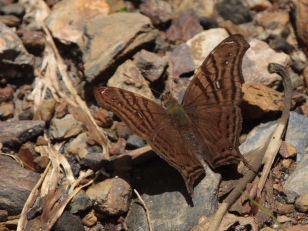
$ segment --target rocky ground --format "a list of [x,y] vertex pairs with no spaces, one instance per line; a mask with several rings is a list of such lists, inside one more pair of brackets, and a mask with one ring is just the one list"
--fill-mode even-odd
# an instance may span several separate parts
[[220,0],[149,0],[139,1],[105,0],[98,1],[50,0],[0,0],[0,129],[0,230],[149,230],[149,225],[155,230],[190,230],[213,215],[221,203],[245,174],[230,167],[219,171],[206,170],[206,176],[196,185],[194,198],[190,197],[180,174],[152,151],[143,139],[132,133],[116,114],[98,106],[94,98],[93,89],[99,86],[118,87],[137,93],[159,103],[164,93],[169,92],[181,100],[194,72],[214,47],[231,34],[242,34],[250,46],[244,57],[242,68],[245,82],[242,88],[244,95],[241,106],[243,117],[240,149],[242,154],[247,155],[262,146],[274,130],[284,108],[284,90],[282,78],[277,74],[270,74],[267,70],[268,63],[277,63],[287,67],[292,83],[292,104],[287,128],[277,155],[270,167],[269,174],[261,194],[256,193],[262,170],[252,183],[247,184],[246,191],[254,200],[249,199],[243,194],[230,208],[221,225],[220,230],[261,230],[266,231],[284,229],[290,231],[308,230],[308,106],[307,102],[308,76],[307,58],[308,50],[307,0],[294,1],[278,0]]

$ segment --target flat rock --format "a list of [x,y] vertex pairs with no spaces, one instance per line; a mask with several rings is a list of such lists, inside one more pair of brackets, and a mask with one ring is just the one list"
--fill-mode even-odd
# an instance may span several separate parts
[[171,20],[172,12],[172,8],[171,4],[167,1],[159,0],[146,0],[144,3],[140,4],[140,9],[142,13],[150,18],[154,26],[160,26],[165,24]]
[[108,88],[109,87],[115,87],[130,91],[155,101],[155,98],[152,92],[137,66],[135,65],[133,61],[129,60],[126,60],[123,64],[118,67],[115,73],[109,80],[107,83]]
[[291,60],[289,56],[283,53],[276,52],[272,49],[265,42],[258,40],[254,39],[249,43],[250,47],[247,51],[244,57],[243,62],[242,70],[244,74],[244,78],[246,83],[257,82],[269,87],[276,88],[281,85],[282,81],[281,77],[277,74],[270,74],[267,70],[268,63],[278,63],[284,66],[286,66]]
[[77,43],[83,52],[84,71],[88,81],[91,82],[96,76],[100,74],[122,57],[140,48],[144,45],[154,42],[157,35],[157,31],[153,27],[149,18],[143,15],[136,13],[115,13],[107,16],[103,15],[99,15],[87,23],[84,29],[85,32],[81,39],[79,39]]
[[40,174],[34,172],[21,167],[20,164],[10,157],[2,155],[0,155],[0,206],[2,210],[7,210],[10,216],[20,214],[25,203],[29,195],[39,179],[40,179]]
[[263,146],[269,136],[271,135],[275,128],[277,124],[277,121],[273,121],[265,124],[261,124],[253,129],[247,136],[245,142],[239,146],[239,149],[242,154],[249,153]]
[[71,114],[67,114],[66,116],[60,119],[55,119],[55,118],[51,121],[50,130],[49,128],[51,136],[55,139],[64,139],[72,137],[77,135],[83,130],[82,126],[82,122],[76,120]]
[[137,53],[134,57],[134,62],[141,72],[144,77],[151,82],[153,82],[159,79],[165,72],[168,65],[167,61],[156,54],[145,50],[141,50],[141,51]]
[[4,24],[0,22],[0,61],[1,59],[0,66],[0,78],[26,78],[28,74],[31,78],[33,75],[33,69],[32,65],[34,64],[34,59],[33,55],[29,54],[25,48],[21,40],[13,30]]
[[204,31],[196,35],[185,43],[190,47],[190,53],[195,63],[196,68],[198,68],[213,49],[223,40],[229,36],[228,32],[224,29],[220,28],[214,28],[216,29],[212,29],[205,31]]
[[12,147],[16,145],[20,145],[25,142],[30,140],[38,136],[43,133],[45,125],[44,121],[35,120],[25,120],[23,121],[1,122],[0,125],[0,141],[3,145]]
[[[134,176],[135,183],[134,186],[141,196],[149,210],[152,225],[154,230],[190,230],[193,226],[197,225],[201,216],[210,216],[214,213],[218,206],[218,186],[220,179],[220,175],[214,173],[209,169],[206,170],[206,176],[197,185],[194,190],[194,196],[192,199],[188,194],[184,181],[181,175],[172,167],[162,159],[151,160],[151,164],[145,163],[143,167],[135,171]],[[137,197],[132,204],[127,216],[126,220],[129,230],[149,230],[145,210]]]
[[300,160],[304,155],[305,151],[308,147],[308,119],[307,117],[291,111],[287,130],[286,135],[285,141],[289,143],[296,148],[298,153],[297,156],[297,160]]
[[252,16],[251,18],[250,12],[247,6],[240,0],[223,0],[218,2],[217,7],[219,14],[225,20],[229,20],[236,24],[240,24],[245,23],[252,21]]
[[110,179],[107,179],[99,183],[88,188],[86,192],[89,198],[93,201],[95,210],[104,214],[113,216],[116,215],[120,215],[128,211],[130,205],[132,190],[129,184],[124,180],[120,178],[114,178]]
[[54,5],[50,14],[46,20],[46,24],[52,32],[53,36],[61,40],[72,42],[76,42],[82,36],[84,27],[86,23],[98,15],[107,15],[109,12],[109,8],[108,4],[104,1],[95,1],[79,0],[77,5],[75,0],[65,0],[61,1]]

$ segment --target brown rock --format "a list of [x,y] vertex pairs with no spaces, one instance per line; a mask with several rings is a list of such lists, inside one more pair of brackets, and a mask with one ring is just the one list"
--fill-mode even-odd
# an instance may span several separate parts
[[34,148],[34,144],[32,142],[28,142],[24,144],[23,144],[20,149],[17,155],[17,156],[22,162],[25,167],[30,170],[37,172],[41,172],[41,169],[35,164],[34,160],[37,156],[37,154]]
[[112,126],[113,122],[112,116],[111,115],[109,111],[103,108],[96,108],[96,109],[94,112],[92,109],[93,116],[99,126],[104,128],[108,128]]
[[50,129],[49,127],[51,137],[52,137],[55,139],[64,139],[72,137],[78,135],[82,130],[82,123],[74,119],[74,117],[70,114],[67,115],[61,119],[56,119],[54,118],[51,122]]
[[123,138],[119,138],[117,142],[113,145],[112,146],[109,151],[110,156],[115,155],[119,155],[124,153],[125,151],[126,144],[126,140]]
[[140,9],[142,13],[150,18],[154,26],[162,26],[171,20],[172,8],[170,3],[166,1],[160,0],[146,0],[144,3],[140,4]]
[[146,51],[147,50],[142,50],[134,56],[134,61],[135,65],[139,68],[142,74],[145,78],[151,82],[157,81],[164,74],[168,64],[167,61],[162,58],[154,53]]
[[33,63],[34,59],[32,55],[28,53],[23,44],[21,40],[12,29],[11,29],[1,22],[0,25],[0,56],[1,63],[0,70],[0,76],[7,78],[25,78],[33,76]]
[[0,222],[4,222],[7,221],[8,217],[8,212],[5,210],[0,210]]
[[46,20],[47,25],[51,31],[54,37],[58,38],[58,39],[72,42],[76,42],[82,36],[84,27],[87,22],[94,18],[98,15],[107,15],[109,12],[109,8],[108,4],[104,1],[94,1],[80,0],[76,5],[76,1],[72,0],[59,1],[53,8],[49,16]]
[[243,114],[248,118],[252,120],[260,118],[270,111],[282,111],[283,107],[283,94],[275,90],[265,86],[259,83],[246,83],[242,85],[242,90],[244,94],[243,99]]
[[67,102],[63,100],[60,104],[56,106],[55,111],[55,117],[58,118],[63,118],[67,113],[68,115],[68,104]]
[[263,11],[267,8],[271,6],[271,3],[267,0],[247,0],[247,3],[250,9],[252,10],[259,11]]
[[23,207],[27,199],[33,188],[37,182],[40,178],[39,174],[21,167],[20,164],[10,157],[2,155],[0,155],[0,206],[2,210],[7,210],[10,216],[20,214]]
[[195,63],[195,68],[198,68],[211,51],[223,40],[228,37],[228,32],[224,29],[220,28],[219,28],[212,29],[204,31],[196,35],[186,43],[190,48],[191,57],[192,57]]
[[284,204],[276,203],[276,206],[273,208],[275,208],[275,212],[279,213],[280,214],[285,214],[292,213],[294,210],[294,205],[292,204]]
[[174,41],[179,40],[186,41],[190,39],[195,35],[201,32],[202,32],[203,28],[201,26],[199,22],[199,20],[196,14],[193,10],[187,10],[179,13],[177,17],[173,19],[171,25],[166,32],[166,35],[169,40]]
[[97,223],[98,219],[95,215],[95,210],[92,210],[82,218],[81,222],[85,225],[89,227],[91,227]]
[[22,121],[4,122],[0,123],[0,143],[7,146],[12,146],[19,145],[34,138],[43,133],[45,125],[46,124],[42,121],[34,121],[30,120],[32,121]]
[[126,56],[139,49],[146,44],[154,42],[158,32],[153,27],[148,17],[135,13],[115,13],[108,16],[100,15],[89,21],[84,29],[87,33],[82,38],[78,40],[78,45],[84,54],[83,56],[85,72],[88,81],[91,82],[96,77],[102,77],[103,72],[105,71],[113,65],[124,56]]
[[88,147],[87,142],[87,137],[86,133],[81,133],[74,139],[70,142],[68,144],[66,150],[69,154],[73,155],[77,155],[79,152],[79,150],[84,149],[87,147]]
[[37,31],[25,30],[22,29],[17,31],[18,36],[21,38],[23,43],[28,50],[35,51],[43,51],[43,50],[45,46],[45,37],[44,33],[40,31]]
[[291,144],[284,141],[283,141],[280,147],[279,152],[284,158],[287,158],[295,156],[297,153],[297,149],[292,145]]
[[289,169],[294,162],[292,159],[285,159],[281,161],[283,167],[284,167],[288,169]]
[[131,186],[127,182],[120,178],[111,178],[113,179],[108,179],[104,181],[90,187],[86,192],[89,197],[93,200],[94,204],[94,208],[96,211],[104,213],[104,214],[113,216],[116,215],[120,215],[128,211],[130,204],[132,193]]
[[308,116],[308,105],[307,104],[303,104],[305,105],[300,106],[300,108],[303,113],[307,118]]
[[119,122],[118,124],[117,122],[116,129],[116,133],[119,138],[125,138],[127,139],[130,134],[131,136],[131,131],[126,125],[124,122]]
[[186,43],[184,43],[178,46],[172,51],[171,56],[172,67],[173,71],[172,70],[173,76],[171,77],[175,78],[180,77],[182,74],[192,72],[195,70],[195,64],[190,54],[190,50]]
[[19,26],[21,21],[17,16],[13,15],[0,15],[0,22],[8,26],[9,27],[15,27]]
[[279,229],[279,231],[307,231],[308,227],[308,225],[297,225],[295,226],[290,227],[288,228],[283,229],[285,230]]
[[308,56],[308,45],[307,47],[308,41],[308,32],[307,28],[308,26],[306,18],[306,16],[308,13],[308,2],[307,0],[303,0],[295,1],[297,0],[292,0],[292,5],[291,3],[292,8],[292,12],[291,12],[295,19],[295,25],[296,33],[299,44],[303,49],[304,53]]
[[14,113],[15,107],[13,103],[2,103],[0,106],[0,119],[3,120],[10,118],[14,116]]
[[246,30],[242,27],[233,23],[232,21],[228,20],[220,24],[220,27],[226,29],[229,33],[230,34],[240,34],[244,36],[245,40],[247,40],[248,42],[249,38],[248,35],[247,30]]
[[46,122],[49,122],[53,117],[55,111],[55,107],[56,103],[54,99],[53,98],[49,98],[51,99],[43,100],[41,105],[40,106],[40,119]]
[[108,88],[109,87],[115,87],[124,89],[133,92],[150,99],[155,101],[155,98],[150,88],[149,87],[147,82],[141,74],[137,66],[130,60],[126,60],[123,64],[118,67],[115,73],[109,80],[107,83]]
[[47,167],[50,160],[47,156],[40,156],[34,159],[34,163],[41,169],[45,169]]
[[0,103],[6,102],[12,99],[13,97],[14,92],[15,92],[14,88],[10,87],[4,87],[6,88],[1,88],[0,91]]
[[267,70],[268,63],[278,63],[282,65],[287,65],[290,61],[290,57],[283,53],[278,53],[271,49],[265,42],[258,40],[254,39],[249,43],[251,47],[250,47],[244,56],[242,70],[243,68],[244,78],[246,83],[258,82],[266,86],[276,88],[281,85],[281,77],[277,74],[269,74]]
[[306,213],[308,210],[308,193],[301,195],[300,197],[296,199],[295,204],[296,211],[297,209],[298,211]]

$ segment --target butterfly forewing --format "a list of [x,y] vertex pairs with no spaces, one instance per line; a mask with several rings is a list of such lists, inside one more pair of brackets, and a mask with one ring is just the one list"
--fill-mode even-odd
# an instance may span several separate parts
[[245,53],[250,46],[241,35],[234,35],[227,38],[216,47],[205,60],[198,70],[187,89],[184,96],[182,106],[193,122],[193,126],[197,129],[204,140],[208,145],[211,153],[204,153],[203,158],[214,168],[227,164],[233,163],[243,159],[238,150],[238,139],[241,129],[241,123],[242,117],[238,106],[242,99],[241,84],[244,82],[241,70],[242,60]]

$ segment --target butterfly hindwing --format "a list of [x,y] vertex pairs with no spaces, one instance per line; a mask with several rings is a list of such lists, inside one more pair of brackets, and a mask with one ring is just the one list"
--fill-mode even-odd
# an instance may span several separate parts
[[198,130],[203,139],[207,144],[210,153],[204,153],[203,158],[214,168],[224,165],[237,162],[243,158],[238,150],[238,139],[240,134],[242,119],[239,106],[242,99],[241,84],[244,82],[241,70],[242,60],[245,53],[250,46],[241,35],[234,35],[227,38],[216,47],[204,61],[193,78],[185,93],[182,104],[184,109],[193,122],[193,126]]

